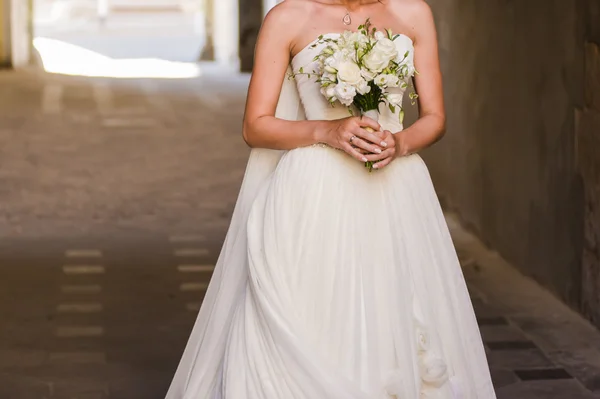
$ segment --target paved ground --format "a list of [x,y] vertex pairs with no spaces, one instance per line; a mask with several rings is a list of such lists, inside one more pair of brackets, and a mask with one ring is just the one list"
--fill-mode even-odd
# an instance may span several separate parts
[[[190,330],[220,248],[243,173],[248,151],[239,136],[246,77],[220,75],[208,69],[202,78],[187,80],[96,80],[39,75],[35,73],[0,73],[0,336],[0,399],[162,399]],[[495,254],[484,247],[449,218],[468,280],[500,399],[600,399],[600,334],[531,281],[517,274]]]

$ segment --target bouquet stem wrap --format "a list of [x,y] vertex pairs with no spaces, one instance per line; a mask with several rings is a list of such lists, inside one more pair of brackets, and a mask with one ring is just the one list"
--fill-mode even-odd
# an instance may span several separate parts
[[[376,109],[369,109],[371,110],[362,111],[361,109],[361,115],[369,118],[374,120],[378,122],[379,120],[379,111]],[[366,161],[365,163],[365,167],[367,168],[369,172],[372,172],[373,168],[374,162],[370,161]],[[364,129],[370,132],[374,132],[373,128],[367,127]]]

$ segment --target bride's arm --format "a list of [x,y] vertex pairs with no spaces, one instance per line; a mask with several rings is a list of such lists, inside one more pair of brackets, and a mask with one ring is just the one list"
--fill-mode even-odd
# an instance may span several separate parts
[[394,135],[398,156],[402,156],[417,152],[433,144],[441,138],[445,132],[445,114],[443,98],[442,80],[440,68],[436,30],[432,13],[428,5],[424,1],[420,1],[415,4],[414,26],[415,36],[415,66],[418,73],[415,77],[415,87],[418,94],[419,112],[419,119],[410,127]]
[[[322,142],[345,151],[359,160],[364,161],[364,155],[360,153],[349,144],[350,137],[354,135],[375,142],[381,142],[380,137],[363,129],[368,126],[378,130],[380,125],[367,118],[348,118],[337,121],[287,121],[274,117],[280,92],[290,60],[290,52],[294,38],[303,27],[298,17],[306,14],[306,10],[294,8],[303,8],[301,2],[285,1],[270,11],[262,25],[257,42],[253,72],[249,87],[243,126],[243,137],[250,147],[278,149],[292,149]],[[360,141],[367,151],[376,151],[377,146],[358,140],[354,140],[355,144]]]

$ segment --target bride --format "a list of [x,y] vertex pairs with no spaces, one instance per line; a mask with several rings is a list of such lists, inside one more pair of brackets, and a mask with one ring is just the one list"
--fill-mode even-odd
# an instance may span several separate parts
[[[437,141],[443,135],[445,120],[436,33],[431,12],[424,0],[287,0],[270,11],[259,34],[242,135],[252,151],[231,224],[202,307],[166,399],[495,399],[481,338],[457,257],[425,164],[416,153]],[[343,105],[329,106],[314,79],[301,74],[291,81],[285,74],[310,65],[319,51],[319,35],[335,37],[345,30],[354,30],[368,18],[378,29],[388,28],[401,35],[394,41],[400,53],[407,53],[419,72],[414,81],[419,95],[420,119],[404,131],[395,112],[381,106],[379,123],[366,117],[351,117]],[[373,173],[366,172],[364,159],[376,162]]]

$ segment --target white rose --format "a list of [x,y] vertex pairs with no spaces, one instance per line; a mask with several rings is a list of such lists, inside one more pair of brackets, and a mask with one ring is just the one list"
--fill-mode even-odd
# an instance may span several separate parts
[[338,51],[332,55],[326,58],[323,64],[327,67],[331,67],[337,69],[342,62],[346,60],[342,52]]
[[374,38],[378,41],[384,38],[386,38],[386,35],[381,31],[376,31],[374,35]]
[[390,59],[385,56],[382,52],[376,50],[374,47],[363,59],[363,63],[366,68],[373,72],[378,73],[388,66]]
[[440,387],[447,381],[449,377],[448,373],[447,366],[443,360],[432,355],[429,354],[422,357],[419,365],[421,377],[423,382],[431,386]]
[[362,69],[361,70],[361,74],[365,80],[370,81],[374,80],[377,75],[377,73],[364,68]]
[[356,86],[357,90],[358,93],[362,94],[366,94],[370,92],[371,90],[371,88],[367,81],[363,80],[361,80],[361,82]]
[[356,89],[352,86],[344,82],[340,82],[335,88],[335,95],[338,100],[343,104],[347,106],[351,105],[353,101],[356,94]]
[[374,47],[374,50],[382,54],[382,56],[388,59],[388,61],[394,59],[398,56],[398,50],[395,43],[391,40],[387,38],[383,38],[380,40],[378,40]]
[[363,79],[362,79],[360,67],[354,62],[347,61],[340,64],[338,70],[338,79],[343,82],[345,82],[353,86],[357,86]]
[[391,93],[387,95],[387,101],[391,104],[395,106],[401,106],[403,99],[403,94]]

